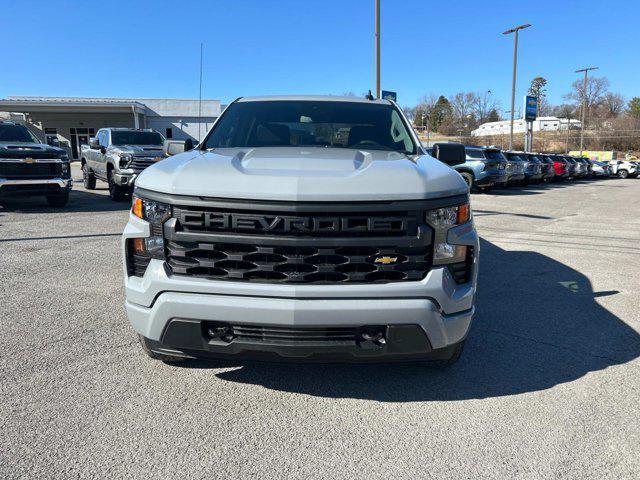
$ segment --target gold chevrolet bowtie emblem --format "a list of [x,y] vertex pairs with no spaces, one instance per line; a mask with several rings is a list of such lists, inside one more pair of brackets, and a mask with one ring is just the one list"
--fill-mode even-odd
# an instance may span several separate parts
[[28,157],[24,159],[24,162],[30,164],[35,162],[35,159],[30,157]]
[[382,264],[386,265],[394,263],[398,260],[398,257],[382,256],[383,257],[379,257],[375,258],[374,263]]

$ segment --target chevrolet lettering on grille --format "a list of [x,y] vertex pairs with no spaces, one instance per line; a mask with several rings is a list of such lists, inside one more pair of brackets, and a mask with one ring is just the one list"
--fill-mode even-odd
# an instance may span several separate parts
[[315,216],[248,215],[244,214],[209,212],[194,212],[182,211],[179,216],[179,222],[184,226],[193,228],[202,227],[206,230],[228,231],[239,230],[260,233],[286,233],[303,232],[308,233],[355,232],[405,232],[415,228],[415,220],[405,217],[380,217],[346,216],[337,217]]

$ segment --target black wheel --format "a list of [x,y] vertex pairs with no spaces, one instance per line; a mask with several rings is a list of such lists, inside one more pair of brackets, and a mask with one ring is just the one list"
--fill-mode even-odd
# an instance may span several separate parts
[[617,174],[618,178],[626,179],[629,175],[627,170],[621,169],[622,170],[618,170]]
[[147,354],[147,356],[155,360],[166,362],[173,362],[184,361],[186,358],[176,356],[168,355],[161,354],[153,352],[149,344],[149,340],[145,337],[141,335],[138,335],[138,338],[143,351]]
[[108,177],[109,195],[112,201],[121,201],[125,199],[126,195],[126,190],[122,187],[116,184],[113,178],[113,174],[112,170],[108,170]]
[[52,207],[59,208],[63,207],[68,203],[69,197],[69,193],[64,193],[66,194],[62,194],[47,196],[46,199],[48,204]]
[[84,186],[86,190],[91,190],[95,189],[96,183],[96,178],[94,174],[90,171],[88,166],[86,163],[82,165],[83,181]]
[[460,174],[463,178],[467,184],[470,191],[473,187],[474,181],[473,175],[467,172],[460,172]]

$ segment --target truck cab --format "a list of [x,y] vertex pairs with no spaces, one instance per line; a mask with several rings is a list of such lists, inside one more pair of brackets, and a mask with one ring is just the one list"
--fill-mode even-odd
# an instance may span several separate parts
[[90,190],[95,189],[96,178],[108,183],[110,199],[117,201],[124,199],[132,192],[137,178],[144,169],[165,158],[163,151],[164,137],[156,131],[149,129],[111,128],[102,128],[90,140],[89,145],[81,145],[81,163],[84,187]]
[[33,133],[24,125],[12,122],[0,122],[0,198],[24,196],[44,196],[51,207],[62,207],[67,204],[72,186],[69,159],[65,150],[41,143]]

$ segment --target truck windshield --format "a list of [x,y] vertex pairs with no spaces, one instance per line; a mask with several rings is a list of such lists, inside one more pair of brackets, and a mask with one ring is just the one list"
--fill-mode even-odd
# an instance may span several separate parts
[[112,140],[112,144],[117,145],[163,145],[163,138],[158,132],[134,131],[114,131],[111,132]]
[[396,151],[408,154],[416,154],[416,147],[408,130],[397,109],[388,104],[332,101],[286,101],[268,101],[238,102],[229,106],[206,140],[205,148],[288,147],[308,146],[350,148],[354,149]]
[[0,124],[0,142],[8,142],[31,143],[40,143],[35,137],[25,126],[21,125],[14,125]]

